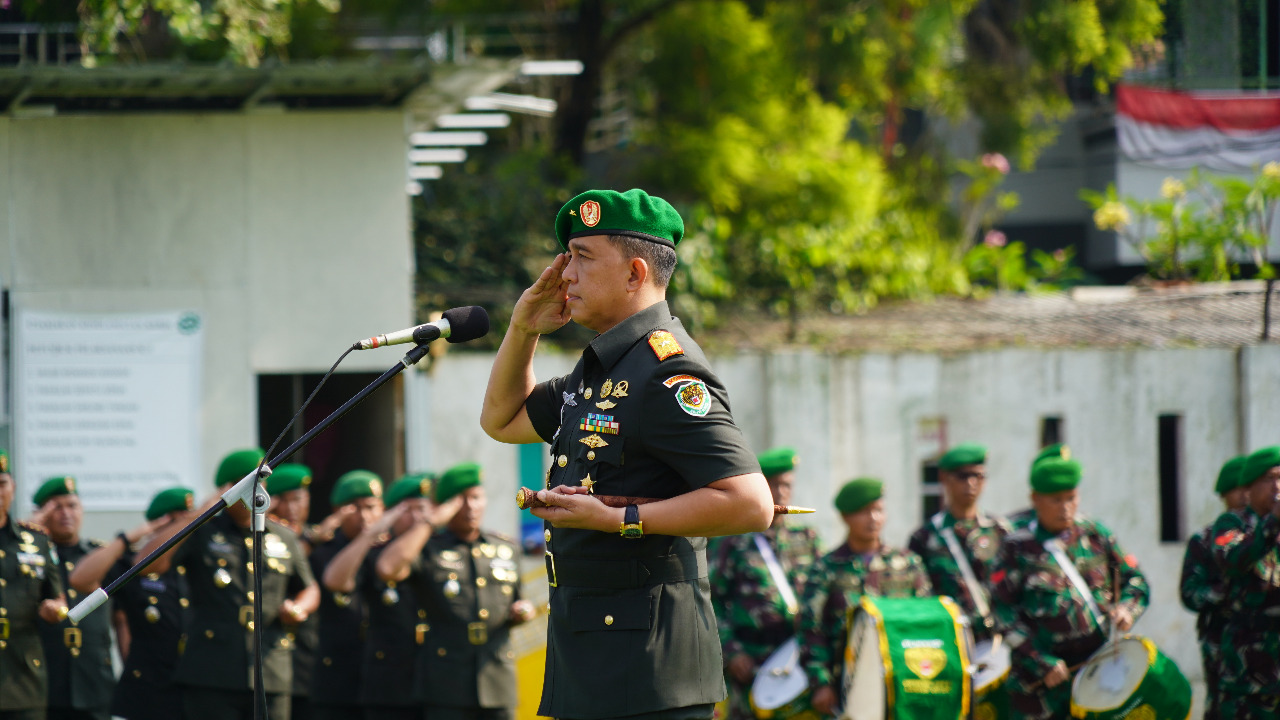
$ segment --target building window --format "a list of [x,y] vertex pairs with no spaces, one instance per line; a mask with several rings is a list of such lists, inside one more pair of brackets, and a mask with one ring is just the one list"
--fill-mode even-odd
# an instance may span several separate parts
[[1065,441],[1063,419],[1061,416],[1045,416],[1041,418],[1040,439],[1040,447],[1044,447]]
[[921,492],[923,516],[923,520],[926,524],[931,517],[942,509],[942,491],[938,474],[938,459],[937,457],[922,462],[922,481]]
[[1179,542],[1183,541],[1181,504],[1183,463],[1182,416],[1177,414],[1163,414],[1158,417],[1158,463],[1160,498],[1160,536],[1162,542]]

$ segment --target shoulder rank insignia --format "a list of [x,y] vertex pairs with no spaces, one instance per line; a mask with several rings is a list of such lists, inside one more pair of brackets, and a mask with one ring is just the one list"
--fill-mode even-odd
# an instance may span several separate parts
[[660,362],[670,357],[684,354],[683,349],[678,342],[670,332],[663,330],[658,330],[651,334],[648,341],[651,348]]

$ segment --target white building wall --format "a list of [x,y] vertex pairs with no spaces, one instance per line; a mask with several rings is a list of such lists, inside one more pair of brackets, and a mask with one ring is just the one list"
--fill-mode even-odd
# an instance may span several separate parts
[[[841,484],[854,476],[869,475],[884,479],[889,510],[885,541],[903,545],[922,514],[921,463],[937,450],[935,442],[921,432],[921,420],[944,418],[947,444],[980,441],[990,448],[985,506],[1002,514],[1029,506],[1028,469],[1039,446],[1040,419],[1048,414],[1064,417],[1066,440],[1085,469],[1081,512],[1105,523],[1140,562],[1152,589],[1152,604],[1135,631],[1152,638],[1198,684],[1201,673],[1193,616],[1180,606],[1177,586],[1185,544],[1161,542],[1156,417],[1168,413],[1184,416],[1183,509],[1186,536],[1213,519],[1221,509],[1212,489],[1220,464],[1235,454],[1280,441],[1280,353],[1280,345],[1240,349],[1031,350],[1013,349],[949,355],[903,354],[829,355],[809,350],[712,358],[713,365],[729,389],[736,419],[755,449],[784,444],[796,446],[801,457],[794,503],[819,509],[812,521],[829,547],[841,541],[845,532],[830,502]],[[478,425],[479,407],[492,356],[456,353],[441,359],[429,374],[415,372],[408,385],[410,467],[439,469],[463,460],[477,460],[486,466],[492,527],[514,531],[515,450],[486,439]],[[576,357],[548,354],[537,357],[538,377],[569,372]]]

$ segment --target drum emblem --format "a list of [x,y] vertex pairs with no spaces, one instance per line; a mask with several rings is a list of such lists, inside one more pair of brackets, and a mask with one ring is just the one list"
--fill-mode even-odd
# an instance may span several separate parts
[[1156,716],[1156,712],[1152,706],[1148,704],[1143,704],[1130,712],[1125,716],[1125,720],[1155,720]]
[[947,658],[945,650],[940,648],[918,647],[905,648],[903,655],[908,668],[921,678],[932,681],[946,666]]

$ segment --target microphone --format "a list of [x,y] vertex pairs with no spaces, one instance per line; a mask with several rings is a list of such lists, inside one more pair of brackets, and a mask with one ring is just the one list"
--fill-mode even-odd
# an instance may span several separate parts
[[490,327],[488,314],[481,306],[465,306],[446,310],[440,320],[410,328],[365,339],[353,344],[353,349],[367,350],[392,345],[407,343],[423,344],[444,337],[450,343],[465,342],[482,337],[488,333]]

